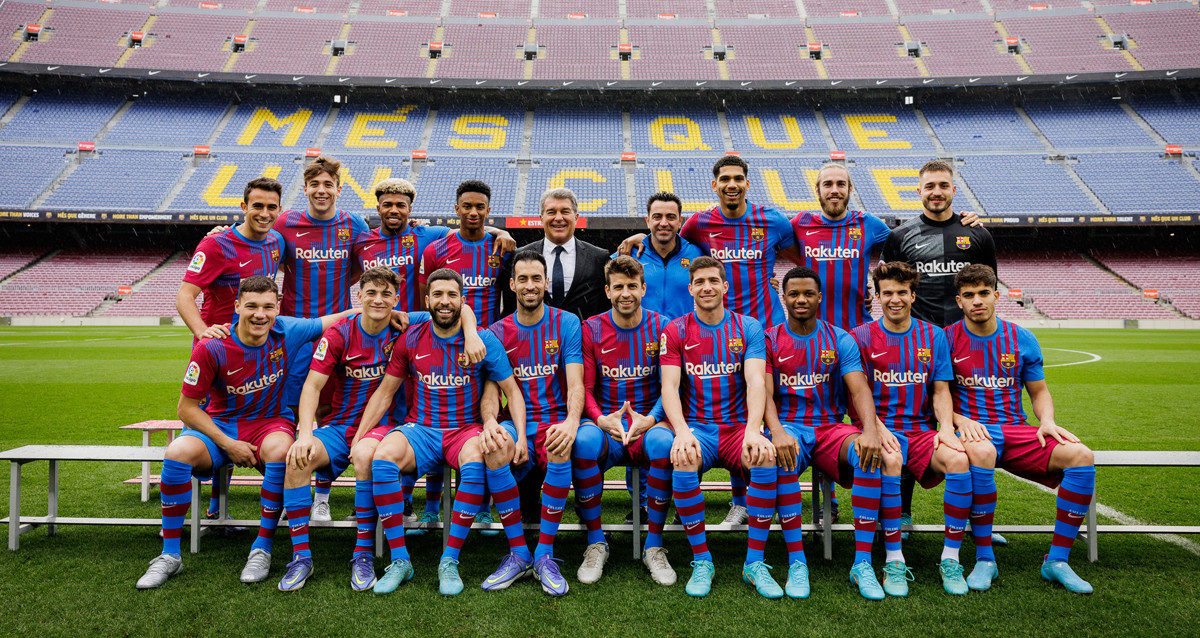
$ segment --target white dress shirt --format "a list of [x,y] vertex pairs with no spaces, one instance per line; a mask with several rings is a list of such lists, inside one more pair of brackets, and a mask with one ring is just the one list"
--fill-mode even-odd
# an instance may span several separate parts
[[[576,239],[572,236],[566,243],[562,245],[565,250],[561,255],[560,259],[563,270],[564,282],[564,294],[569,293],[573,281],[577,252]],[[543,256],[546,260],[547,266],[547,272],[548,292],[552,290],[553,274],[553,269],[556,256],[554,250],[558,246],[547,239],[543,240]]]

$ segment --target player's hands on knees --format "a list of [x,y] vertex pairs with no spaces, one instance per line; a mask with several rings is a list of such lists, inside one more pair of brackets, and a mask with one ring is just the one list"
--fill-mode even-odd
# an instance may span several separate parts
[[743,464],[753,467],[760,467],[774,465],[776,458],[776,451],[772,442],[756,429],[750,429],[745,435],[742,447]]
[[565,421],[554,425],[547,430],[546,445],[547,451],[553,454],[564,456],[570,454],[577,432],[579,426],[578,422]]
[[677,433],[671,449],[670,457],[674,466],[683,466],[694,465],[700,462],[702,455],[702,450],[698,440],[693,433],[688,428],[681,432]]
[[785,431],[781,431],[776,433],[772,433],[772,442],[775,449],[778,465],[788,472],[793,471],[796,466],[796,460],[799,454],[799,444],[795,437],[792,436]]
[[957,428],[962,437],[963,441],[969,443],[980,442],[993,439],[985,426],[974,420],[964,417],[956,417]]
[[287,466],[292,467],[299,470],[305,468],[312,458],[315,449],[313,437],[311,435],[298,438],[288,450],[286,458]]
[[520,436],[515,443],[515,452],[512,464],[519,466],[523,465],[529,461],[528,447],[528,443],[525,436]]
[[234,464],[240,467],[252,467],[256,465],[256,459],[257,447],[249,443],[243,441],[233,440],[231,444],[227,447],[224,450]]
[[883,451],[887,453],[899,454],[902,450],[897,438],[893,432],[881,423],[879,427],[881,432],[880,439],[880,444]]
[[464,352],[467,356],[469,365],[475,365],[484,360],[487,352],[486,347],[477,332],[464,331]]
[[231,324],[214,324],[207,328],[197,336],[198,339],[209,338],[222,339],[228,337],[230,333]]
[[630,408],[630,404],[627,400],[621,407],[609,414],[603,414],[595,420],[596,425],[607,434],[617,440],[624,441],[626,434],[623,426],[622,415],[626,413]]
[[409,317],[407,313],[402,311],[392,310],[391,313],[391,320],[390,322],[393,327],[402,332],[406,331],[409,324]]
[[939,428],[937,437],[934,440],[934,450],[937,450],[941,445],[945,445],[954,450],[960,452],[965,452],[965,449],[954,432],[952,428]]
[[[657,424],[657,420],[652,416],[639,414],[630,407],[626,411],[630,417],[631,425],[628,431],[623,432],[624,437],[623,444],[628,445],[642,436],[653,427]],[[628,407],[628,402],[625,403]]]
[[1053,438],[1061,444],[1072,443],[1081,443],[1080,439],[1064,428],[1058,426],[1052,422],[1040,424],[1036,434],[1040,445],[1043,449],[1046,445],[1046,437],[1048,436]]
[[491,420],[483,424],[483,428],[480,438],[482,451],[486,454],[492,454],[503,449],[507,441],[508,437],[506,430],[495,421]]
[[862,435],[855,439],[854,444],[856,452],[859,458],[859,465],[862,470],[869,472],[877,471],[880,467],[882,462],[881,456],[882,452],[882,447],[878,433],[868,428],[863,431]]

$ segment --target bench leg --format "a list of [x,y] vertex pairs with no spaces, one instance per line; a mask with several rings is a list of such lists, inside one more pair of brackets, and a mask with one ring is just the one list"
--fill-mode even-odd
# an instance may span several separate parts
[[1096,498],[1094,494],[1087,513],[1086,523],[1087,532],[1088,560],[1093,563],[1098,561],[1098,544]]
[[379,524],[378,517],[376,517],[376,530],[374,546],[374,551],[377,558],[383,558],[384,540],[384,532],[381,524]]
[[227,510],[228,488],[231,477],[232,470],[232,466],[223,466],[214,472],[213,490],[217,496],[219,509],[218,518],[223,520],[227,515]]
[[[58,487],[59,469],[57,460],[50,460],[49,465],[48,488],[48,518],[50,522],[56,519],[58,511]],[[48,536],[55,536],[57,531],[57,526],[51,522],[47,527]]]
[[202,483],[196,477],[192,477],[191,482],[192,494],[192,502],[190,510],[191,514],[190,529],[191,527],[190,540],[190,552],[194,554],[199,552],[199,548],[201,532]]
[[13,460],[10,464],[10,484],[8,546],[10,550],[15,551],[19,549],[20,529],[21,525],[20,510],[21,463]]
[[641,496],[640,491],[640,467],[634,466],[632,470],[632,525],[633,547],[633,556],[634,560],[641,560],[641,535],[640,500]]
[[451,492],[451,488],[455,475],[451,466],[445,465],[443,468],[443,488],[441,500],[442,534],[442,549],[443,553],[448,545],[450,524],[453,513],[453,497]]
[[[141,489],[141,502],[148,502],[149,498],[149,477],[151,469],[151,462],[142,462]],[[150,430],[142,430],[142,447],[148,447],[151,445],[150,434]]]
[[824,556],[826,560],[832,560],[832,512],[830,500],[831,482],[823,477],[821,479],[821,488],[823,496],[822,501],[822,525]]

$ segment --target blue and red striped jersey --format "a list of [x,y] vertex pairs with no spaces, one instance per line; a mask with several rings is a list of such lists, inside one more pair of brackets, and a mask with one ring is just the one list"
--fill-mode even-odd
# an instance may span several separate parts
[[787,218],[775,209],[754,205],[747,201],[747,212],[739,218],[733,219],[726,216],[720,206],[696,214],[688,218],[682,227],[680,235],[710,256],[724,262],[727,279],[730,285],[725,304],[727,310],[754,318],[764,328],[787,320],[780,301],[768,282],[773,277],[777,250],[794,245],[795,237]]
[[475,313],[478,326],[489,326],[501,318],[501,286],[507,286],[508,282],[500,282],[500,273],[511,254],[494,255],[495,239],[490,233],[478,242],[464,241],[458,233],[454,233],[434,242],[425,249],[422,255],[419,278],[422,285],[426,284],[429,275],[439,268],[449,268],[459,273],[463,278],[464,298]]
[[[661,387],[659,364],[662,331],[668,324],[668,318],[655,312],[643,309],[641,323],[634,329],[623,329],[614,322],[611,311],[590,318],[584,323],[582,341],[586,394],[584,415],[594,420],[621,408],[628,400],[632,409],[642,415],[650,414],[660,421],[666,419],[661,404]],[[628,430],[629,418],[622,416]]]
[[863,371],[859,350],[853,339],[847,332],[819,319],[813,332],[805,336],[798,335],[791,331],[786,323],[777,325],[766,332],[767,354],[767,370],[774,384],[774,398],[781,423],[812,427],[841,422],[847,411],[847,394],[843,379],[846,374]]
[[700,425],[712,430],[724,425],[745,425],[748,415],[744,366],[746,359],[765,359],[765,341],[761,325],[756,319],[726,310],[724,318],[717,325],[709,325],[698,319],[694,312],[672,321],[663,332],[660,364],[679,367],[681,371],[680,390],[684,415],[690,426]]
[[566,419],[568,410],[566,364],[583,364],[581,325],[577,315],[544,305],[542,319],[530,327],[519,322],[515,313],[491,325],[489,330],[499,339],[522,389],[525,405],[527,434],[534,434],[539,424],[557,424]]
[[373,229],[354,245],[354,258],[362,271],[377,267],[385,267],[397,273],[401,280],[396,309],[407,312],[421,311],[422,305],[419,277],[420,261],[424,251],[430,244],[445,237],[450,231],[447,227],[433,226],[420,226],[405,229],[400,235],[383,235],[380,228]]
[[294,415],[285,402],[285,380],[287,368],[299,348],[318,339],[323,331],[321,319],[301,319],[279,316],[271,328],[265,343],[256,347],[245,346],[237,337],[235,323],[231,337],[220,339],[203,339],[194,346],[182,387],[182,395],[198,400],[209,399],[205,411],[224,428],[232,425],[232,436],[236,436],[236,421],[274,417],[281,417],[294,421]]
[[271,230],[263,240],[253,241],[244,237],[235,226],[222,232],[203,238],[197,247],[182,281],[198,286],[203,293],[201,316],[207,325],[231,323],[234,319],[234,311],[240,279],[256,275],[262,275],[275,278],[279,270],[283,240],[278,232]]
[[287,210],[277,218],[274,228],[282,235],[284,243],[283,260],[284,279],[281,312],[284,316],[317,317],[338,313],[351,307],[350,293],[353,265],[352,252],[357,240],[368,232],[369,228],[361,216],[338,210],[330,220],[313,220],[305,210]]
[[867,300],[871,252],[877,248],[881,249],[890,232],[886,224],[875,216],[858,211],[848,211],[839,221],[831,221],[819,211],[799,213],[792,221],[796,241],[806,265],[818,273],[822,281],[822,319],[838,327],[848,331],[868,321],[870,316]]
[[[397,338],[401,333],[389,324],[377,334],[366,333],[361,323],[362,315],[354,315],[340,320],[324,332],[313,353],[310,370],[327,375],[333,388],[330,414],[323,421],[321,425],[357,429],[368,401],[382,380]],[[401,394],[395,398],[392,407],[381,420],[380,424],[401,425],[407,413],[405,395]]]
[[449,338],[440,338],[433,330],[433,323],[426,321],[411,326],[396,342],[386,373],[401,378],[407,391],[409,407],[406,422],[446,430],[482,423],[480,405],[485,383],[489,380],[502,381],[512,376],[512,370],[498,340],[486,330],[478,332],[486,348],[486,357],[480,362],[471,366],[464,350],[465,341],[461,330]]
[[1025,382],[1044,380],[1042,351],[1035,336],[1029,330],[999,318],[996,332],[987,337],[978,337],[968,331],[962,319],[945,329],[951,353],[954,378],[952,393],[956,412],[985,425],[1016,425],[1025,423],[1027,418],[1023,408],[1021,395]]
[[[909,329],[903,333],[895,333],[887,330],[880,320],[858,326],[851,333],[861,352],[868,379],[871,385],[878,418],[892,431],[934,430],[937,424],[932,405],[933,381],[953,381],[948,342],[942,329],[932,324],[913,318]],[[862,425],[855,419],[856,425]]]

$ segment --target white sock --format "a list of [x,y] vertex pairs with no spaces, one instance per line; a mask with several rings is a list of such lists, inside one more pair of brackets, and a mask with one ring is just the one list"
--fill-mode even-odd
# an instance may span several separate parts
[[329,493],[314,493],[314,504],[319,503],[328,503],[329,497]]
[[941,560],[951,559],[957,562],[960,560],[959,557],[960,553],[959,548],[952,548],[944,545],[940,561]]
[[902,550],[896,549],[898,550],[887,550],[886,553],[885,562],[889,562],[898,561],[905,564],[905,560],[903,555]]

